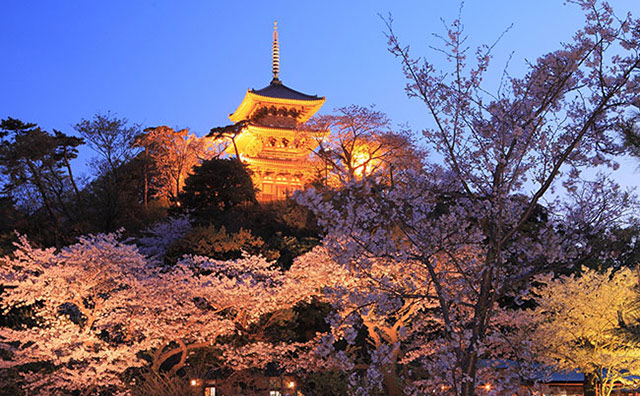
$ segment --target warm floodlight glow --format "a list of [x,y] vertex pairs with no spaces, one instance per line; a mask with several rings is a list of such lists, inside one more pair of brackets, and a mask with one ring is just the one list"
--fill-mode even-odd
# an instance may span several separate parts
[[491,384],[487,384],[484,386],[485,390],[490,391],[491,389]]
[[351,167],[355,176],[358,177],[365,177],[372,173],[380,164],[381,160],[377,158],[374,158],[373,153],[378,149],[369,146],[369,144],[363,143],[356,146],[351,153]]
[[193,379],[190,381],[190,385],[195,387],[196,386],[198,385],[198,381],[197,379]]
[[289,381],[287,385],[288,387],[289,388],[294,388],[296,384],[295,383],[294,381],[290,381],[290,383]]

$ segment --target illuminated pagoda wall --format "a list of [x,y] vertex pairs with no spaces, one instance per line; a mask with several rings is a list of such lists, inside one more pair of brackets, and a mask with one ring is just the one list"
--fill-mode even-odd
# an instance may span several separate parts
[[312,131],[305,128],[304,123],[318,111],[325,102],[325,98],[302,93],[285,86],[279,79],[279,50],[277,25],[274,25],[273,44],[273,78],[269,85],[259,90],[248,90],[243,100],[236,110],[229,117],[233,123],[233,143],[227,149],[228,155],[236,155],[252,169],[254,186],[259,190],[257,198],[261,201],[281,200],[293,191],[300,189],[313,177],[313,168],[310,161],[312,152],[318,145],[317,139],[326,135],[329,131]]

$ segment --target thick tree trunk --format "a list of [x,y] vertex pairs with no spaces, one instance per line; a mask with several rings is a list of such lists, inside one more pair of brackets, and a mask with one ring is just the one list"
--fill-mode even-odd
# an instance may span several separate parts
[[404,396],[404,393],[398,378],[396,371],[395,365],[391,364],[383,368],[383,378],[385,390],[385,394],[389,396]]
[[461,388],[461,396],[474,396],[475,392],[475,379],[477,368],[477,354],[474,350],[472,352],[465,354],[462,366],[463,376]]
[[491,268],[492,261],[490,257],[488,260],[488,267],[483,275],[481,287],[480,295],[475,307],[473,331],[472,336],[466,351],[464,351],[461,368],[463,373],[463,379],[461,391],[462,396],[471,396],[475,395],[476,378],[478,359],[478,345],[485,335],[486,325],[492,306],[492,288],[493,272]]

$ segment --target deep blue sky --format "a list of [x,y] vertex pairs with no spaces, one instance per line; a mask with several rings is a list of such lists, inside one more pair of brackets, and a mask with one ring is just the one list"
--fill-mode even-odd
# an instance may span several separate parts
[[[404,80],[399,63],[386,51],[385,26],[378,14],[393,14],[396,31],[403,41],[411,45],[414,54],[437,58],[427,45],[436,43],[430,33],[443,33],[440,17],[450,22],[458,13],[458,2],[440,0],[392,1],[351,0],[333,1],[134,1],[48,1],[0,0],[0,48],[2,56],[0,63],[0,118],[9,116],[71,133],[73,124],[98,112],[113,112],[145,127],[165,124],[174,127],[188,127],[201,136],[212,127],[229,123],[227,115],[234,111],[248,88],[263,88],[271,79],[271,40],[273,21],[278,20],[280,36],[281,80],[291,88],[328,98],[322,112],[350,104],[372,105],[388,114],[395,123],[407,123],[417,132],[429,124],[422,103],[407,98],[404,92]],[[510,24],[514,25],[497,46],[494,69],[500,73],[509,53],[515,52],[510,68],[511,75],[521,75],[525,59],[533,60],[542,53],[555,50],[560,42],[568,41],[582,23],[582,15],[577,7],[564,5],[562,0],[467,0],[462,15],[472,45],[494,41]],[[612,4],[619,14],[629,11],[640,17],[640,0],[613,0]],[[623,161],[624,180],[638,186],[640,174],[633,171],[638,162]]]

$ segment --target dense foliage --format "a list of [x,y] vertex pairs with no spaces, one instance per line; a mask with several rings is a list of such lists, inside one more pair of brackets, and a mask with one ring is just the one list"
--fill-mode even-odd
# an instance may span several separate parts
[[620,385],[630,389],[636,389],[640,384],[640,347],[624,333],[625,327],[635,324],[640,320],[633,306],[638,297],[638,275],[626,267],[615,272],[611,269],[601,273],[589,269],[579,276],[563,277],[554,280],[539,278],[540,286],[534,290],[537,306],[532,316],[533,322],[537,322],[533,336],[534,345],[539,349],[539,354],[548,364],[567,371],[578,370],[594,380],[599,395],[608,396]]

